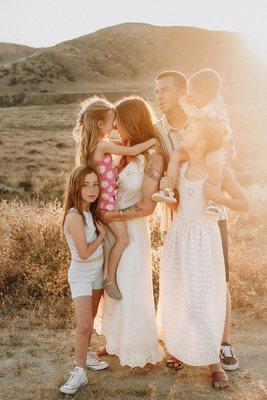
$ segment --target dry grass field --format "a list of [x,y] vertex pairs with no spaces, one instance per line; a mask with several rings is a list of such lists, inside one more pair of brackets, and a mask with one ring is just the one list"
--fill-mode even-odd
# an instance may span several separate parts
[[[73,318],[66,275],[69,259],[68,251],[60,231],[61,203],[66,177],[74,164],[74,148],[71,132],[75,119],[76,104],[55,106],[36,106],[12,108],[0,108],[0,149],[1,155],[0,188],[1,201],[0,206],[0,295],[1,299],[0,354],[0,381],[2,398],[10,400],[60,399],[64,397],[58,390],[60,384],[66,377],[73,364]],[[112,366],[106,371],[98,373],[88,372],[90,384],[74,396],[75,399],[113,399],[124,400],[147,399],[177,399],[186,400],[201,399],[260,400],[266,398],[266,352],[265,348],[266,338],[266,303],[264,297],[266,290],[266,207],[267,188],[266,171],[266,131],[267,125],[266,104],[234,101],[229,106],[229,113],[233,123],[238,152],[233,168],[249,198],[251,211],[244,215],[229,212],[231,290],[233,310],[232,330],[231,339],[240,358],[240,369],[229,374],[233,387],[226,393],[215,393],[211,388],[207,369],[186,367],[178,374],[171,372],[162,364],[146,375],[134,375],[126,368],[122,368],[115,357],[106,357]],[[153,270],[155,297],[158,291],[158,265],[161,245],[164,239],[159,229],[159,221],[157,213],[150,218],[153,253]],[[94,335],[92,345],[95,349],[104,340]]]

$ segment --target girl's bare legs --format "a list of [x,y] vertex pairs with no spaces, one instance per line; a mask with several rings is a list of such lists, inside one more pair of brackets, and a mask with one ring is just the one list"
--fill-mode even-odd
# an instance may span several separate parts
[[174,150],[171,154],[166,173],[166,176],[172,181],[172,185],[171,187],[167,187],[157,192],[152,195],[151,199],[156,202],[174,203],[178,202],[177,201],[174,196],[174,190],[175,184],[177,181],[179,174],[179,166],[180,162],[189,157],[183,152],[179,150]]
[[76,364],[78,367],[85,368],[86,364],[87,354],[89,342],[92,332],[93,327],[92,308],[92,296],[81,296],[73,299],[74,308],[75,312],[76,319],[75,340],[75,354]]
[[116,299],[121,298],[121,296],[117,286],[116,279],[116,274],[119,261],[123,252],[130,242],[129,239],[126,222],[124,221],[113,221],[108,224],[108,226],[115,237],[116,241],[109,254],[108,259],[108,265],[107,276],[104,285],[108,295],[111,297]]
[[[93,312],[93,321],[95,317],[96,317],[99,303],[102,295],[103,293],[103,289],[99,289],[97,290],[93,290],[92,309],[93,309],[92,314]],[[99,356],[107,355],[106,347],[105,346],[101,346],[103,347],[98,348],[95,353]],[[90,336],[91,338],[91,335]],[[90,341],[89,342],[90,344]]]
[[93,323],[95,318],[97,314],[98,307],[101,297],[103,293],[103,289],[95,289],[97,290],[93,290],[92,301],[92,329],[89,335],[89,345],[90,343],[93,330]]

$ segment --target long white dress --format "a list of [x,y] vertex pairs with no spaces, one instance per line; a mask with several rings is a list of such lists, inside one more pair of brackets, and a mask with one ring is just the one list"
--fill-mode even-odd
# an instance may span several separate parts
[[190,181],[184,177],[188,162],[181,167],[178,188],[180,196],[180,203],[177,213],[172,222],[163,247],[160,268],[160,290],[157,320],[159,335],[164,341],[167,351],[178,359],[187,364],[197,366],[219,363],[219,353],[225,318],[226,302],[226,294],[225,271],[220,232],[216,218],[205,213],[207,202],[203,193],[203,186],[205,179],[197,181]]
[[[105,336],[107,352],[118,356],[121,365],[127,365],[131,367],[142,367],[148,363],[154,364],[163,359],[163,352],[157,338],[156,315],[154,303],[152,279],[151,246],[149,234],[149,226],[146,217],[126,221],[130,243],[121,256],[117,271],[117,282],[122,294],[122,300],[113,300],[104,295],[104,303],[101,317],[101,305],[99,310],[95,325],[97,332]],[[119,175],[118,199],[120,208],[126,208],[133,205],[141,200],[145,159],[141,154],[136,161],[132,161],[123,169]],[[105,248],[108,252],[115,240],[109,230],[105,242]]]

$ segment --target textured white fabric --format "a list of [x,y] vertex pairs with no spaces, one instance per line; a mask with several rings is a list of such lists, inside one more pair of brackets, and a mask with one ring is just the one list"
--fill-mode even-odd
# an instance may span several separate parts
[[[102,312],[100,307],[95,326],[98,332],[105,335],[108,354],[118,355],[121,365],[127,365],[131,367],[142,367],[149,363],[155,364],[163,358],[163,353],[157,339],[156,319],[153,292],[151,262],[151,247],[149,235],[149,227],[147,218],[140,218],[127,221],[127,226],[130,243],[123,253],[118,266],[117,275],[117,282],[122,294],[122,300],[113,300],[107,296],[104,297],[104,306]],[[141,154],[138,162],[130,162],[119,175],[118,200],[121,208],[129,207],[140,200],[144,173],[144,158]],[[105,247],[108,253],[114,240],[110,231],[106,236]]]
[[[72,259],[73,260],[78,261],[85,262],[100,256],[103,252],[103,247],[102,243],[98,246],[94,253],[86,260],[82,260],[78,255],[76,247],[72,237],[70,233],[65,231],[64,230],[65,237],[71,253]],[[97,238],[97,234],[92,215],[90,211],[86,212],[87,211],[83,211],[86,220],[85,233],[87,242],[89,243],[93,241]],[[74,212],[78,213],[78,212],[75,208],[71,208],[69,212]]]
[[163,340],[168,352],[183,362],[194,366],[211,364],[219,362],[219,353],[224,324],[226,303],[226,294],[225,271],[220,232],[216,218],[205,213],[207,202],[203,194],[203,184],[206,178],[199,181],[188,181],[184,175],[188,162],[181,167],[178,185],[180,197],[180,202],[177,214],[174,218],[163,247],[160,269],[160,295],[157,319],[159,335]]
[[[78,255],[76,247],[71,234],[65,231],[65,235],[72,257],[71,264],[68,270],[68,280],[71,290],[72,298],[91,295],[93,290],[99,289],[103,288],[103,266],[104,262],[103,245],[102,243],[98,246],[94,253],[86,260],[82,260]],[[96,228],[94,224],[92,215],[90,211],[86,212],[84,211],[86,221],[85,232],[87,242],[89,243],[93,241],[97,238]],[[74,207],[69,212],[78,212]]]

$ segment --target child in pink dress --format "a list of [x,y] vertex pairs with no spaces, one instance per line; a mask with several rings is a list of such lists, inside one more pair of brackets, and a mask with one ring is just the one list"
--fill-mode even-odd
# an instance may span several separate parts
[[[123,146],[121,141],[107,139],[106,136],[114,129],[115,111],[113,105],[106,100],[95,96],[82,102],[80,113],[74,132],[74,136],[77,144],[76,163],[79,165],[96,165],[98,170],[101,188],[100,199],[100,209],[107,211],[113,211],[119,208],[116,201],[117,185],[117,173],[113,165],[112,154],[124,156],[135,156],[140,154],[152,147],[158,145],[158,141],[154,138],[131,147],[127,146]],[[129,238],[125,221],[114,221],[107,224],[115,237],[116,241],[109,254],[107,271],[107,275],[104,284],[104,288],[108,296],[119,301],[122,297],[116,281],[116,274],[118,263],[123,252],[129,243]]]

